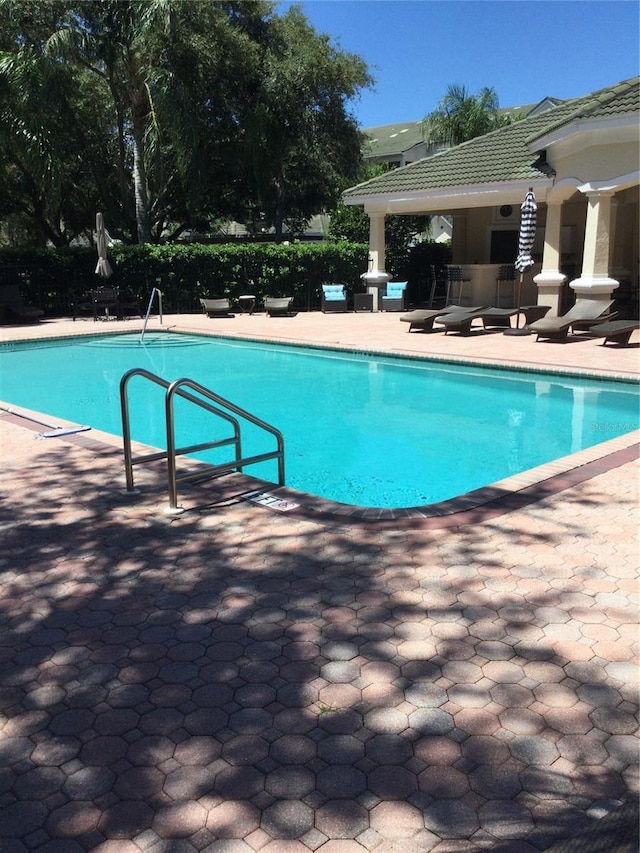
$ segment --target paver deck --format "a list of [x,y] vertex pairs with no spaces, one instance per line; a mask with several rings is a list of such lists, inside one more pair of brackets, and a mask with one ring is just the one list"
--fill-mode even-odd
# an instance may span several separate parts
[[[631,440],[548,473],[545,490],[534,484],[521,504],[498,503],[437,518],[369,519],[301,511],[279,513],[242,499],[249,479],[234,475],[218,485],[193,488],[182,516],[165,516],[166,488],[160,469],[144,471],[138,496],[125,493],[119,440],[96,431],[34,442],[39,425],[0,411],[2,505],[0,687],[0,851],[151,853],[269,853],[405,853],[534,852],[603,832],[638,793],[637,686],[638,463]],[[466,337],[406,333],[395,315],[299,315],[290,319],[247,315],[224,321],[185,315],[164,318],[168,328],[389,351],[637,376],[638,348],[603,348],[594,339],[552,344],[482,332]],[[104,331],[107,324],[58,322],[0,329],[0,340]],[[616,851],[638,848],[633,816],[615,836]],[[132,331],[138,323],[108,325]]]

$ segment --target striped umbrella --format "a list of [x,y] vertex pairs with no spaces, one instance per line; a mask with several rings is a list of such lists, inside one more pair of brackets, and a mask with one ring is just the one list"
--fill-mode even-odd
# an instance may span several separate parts
[[517,301],[517,314],[516,327],[505,330],[505,334],[516,335],[526,335],[531,332],[525,327],[521,329],[519,325],[523,277],[523,273],[533,267],[534,261],[531,254],[535,238],[537,207],[534,194],[530,187],[521,206],[521,216],[518,246],[518,255],[514,265],[515,269],[520,272]]
[[515,268],[522,274],[534,265],[534,261],[531,254],[535,237],[537,207],[533,191],[530,188],[521,207],[521,216],[518,249],[518,254],[515,264]]

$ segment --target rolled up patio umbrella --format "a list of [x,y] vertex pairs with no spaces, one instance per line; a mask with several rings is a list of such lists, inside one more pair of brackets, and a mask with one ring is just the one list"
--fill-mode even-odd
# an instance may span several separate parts
[[95,271],[96,274],[105,279],[111,276],[113,271],[107,257],[107,233],[104,224],[102,213],[98,212],[96,216],[96,241],[98,257],[98,261]]
[[531,254],[535,238],[537,211],[537,206],[532,188],[530,188],[521,206],[521,215],[518,248],[518,255],[514,265],[516,270],[520,272],[517,301],[517,315],[516,327],[505,330],[505,334],[518,335],[525,335],[530,334],[530,330],[525,327],[521,329],[519,325],[521,304],[523,273],[533,267],[534,261]]

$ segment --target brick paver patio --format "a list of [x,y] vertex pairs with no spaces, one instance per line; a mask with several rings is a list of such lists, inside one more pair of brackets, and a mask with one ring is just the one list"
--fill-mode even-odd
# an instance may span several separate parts
[[[638,459],[630,439],[549,475],[519,506],[499,502],[441,518],[370,520],[304,511],[280,513],[243,500],[248,479],[234,475],[219,485],[194,487],[185,498],[187,513],[165,516],[166,486],[160,470],[145,471],[136,497],[125,494],[120,441],[97,431],[35,442],[36,424],[0,411],[2,502],[0,683],[0,851],[108,852],[318,853],[463,853],[483,850],[532,853],[592,827],[638,793],[637,665]],[[185,316],[165,318],[166,326],[252,336],[398,351],[406,349],[487,362],[498,360],[637,375],[637,347],[618,350],[587,339],[560,345],[497,336],[407,335],[395,315],[300,316],[279,320],[249,315],[227,321]],[[92,321],[0,329],[0,340],[95,331]]]

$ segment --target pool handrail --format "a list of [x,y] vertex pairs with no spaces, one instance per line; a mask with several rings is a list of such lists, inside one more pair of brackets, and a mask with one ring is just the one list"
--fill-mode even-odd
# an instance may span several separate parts
[[162,292],[158,287],[153,287],[151,293],[146,313],[144,319],[139,342],[143,343],[146,330],[151,310],[154,297],[157,293],[158,297],[158,303],[159,321],[162,326],[163,320],[162,297]]
[[[245,466],[274,459],[278,462],[278,485],[284,485],[285,479],[284,456],[284,440],[280,430],[189,378],[183,378],[170,382],[143,368],[133,368],[124,374],[120,382],[120,394],[123,434],[126,488],[129,493],[135,491],[133,469],[136,464],[167,459],[169,500],[169,512],[178,512],[178,483],[188,480],[204,479],[223,473],[242,470]],[[134,457],[132,450],[129,409],[128,386],[133,376],[139,376],[165,389],[165,406],[167,449]],[[175,442],[175,424],[174,401],[176,395],[221,418],[233,426],[233,437],[177,448]],[[235,446],[235,457],[233,461],[214,465],[207,464],[205,468],[178,476],[176,469],[177,456],[230,445]],[[240,421],[234,414],[272,435],[276,440],[277,450],[242,458]]]

